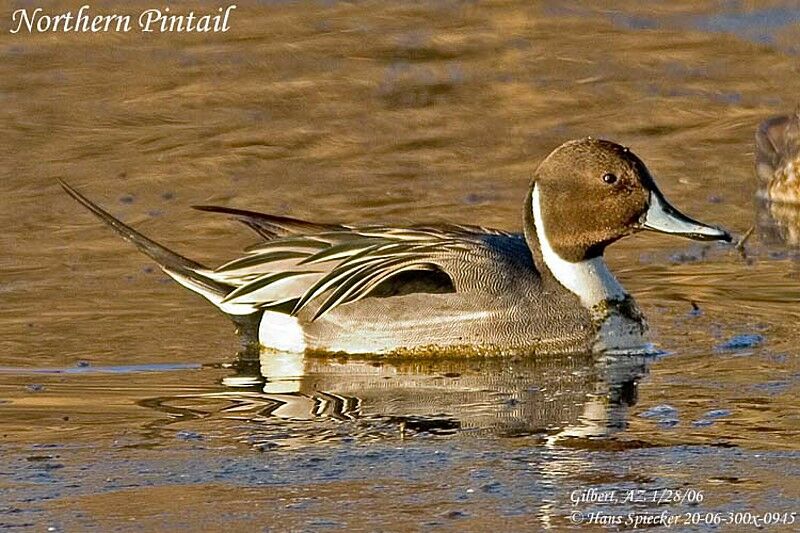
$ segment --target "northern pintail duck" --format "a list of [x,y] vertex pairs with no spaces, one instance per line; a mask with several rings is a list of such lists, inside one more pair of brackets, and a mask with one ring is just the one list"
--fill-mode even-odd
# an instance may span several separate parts
[[291,352],[309,351],[411,355],[444,353],[458,355],[510,353],[554,353],[615,350],[641,350],[646,344],[646,321],[633,300],[609,270],[602,256],[608,244],[644,229],[702,240],[732,240],[726,231],[687,218],[666,201],[643,162],[626,148],[612,142],[587,138],[563,143],[537,167],[525,201],[522,234],[457,224],[402,227],[319,224],[291,218],[205,205],[201,210],[227,214],[247,224],[264,239],[242,256],[213,270],[173,252],[122,223],[68,185],[61,183],[68,193],[160,265],[162,270],[182,285],[206,298],[243,328],[250,324],[263,348]]
[[760,179],[762,188],[760,195],[771,202],[786,203],[800,203],[800,106],[794,114],[775,117],[764,121],[759,126],[756,133],[756,166],[757,174]]

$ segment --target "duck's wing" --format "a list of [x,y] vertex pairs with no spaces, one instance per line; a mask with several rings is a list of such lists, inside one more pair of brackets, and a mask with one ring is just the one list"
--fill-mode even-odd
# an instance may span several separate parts
[[469,264],[470,256],[486,258],[488,247],[487,240],[492,237],[520,240],[518,235],[476,226],[445,225],[396,228],[380,226],[348,227],[342,226],[317,233],[304,235],[293,234],[283,238],[275,238],[250,249],[249,254],[203,274],[221,283],[235,287],[222,301],[222,306],[250,306],[257,310],[283,306],[294,315],[308,308],[313,311],[313,319],[317,319],[335,307],[359,300],[372,294],[392,279],[394,295],[415,290],[422,292],[454,292],[460,274],[458,265]]

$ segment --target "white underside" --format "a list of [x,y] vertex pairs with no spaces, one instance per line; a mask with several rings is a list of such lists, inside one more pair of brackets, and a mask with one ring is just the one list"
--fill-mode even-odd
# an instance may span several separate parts
[[547,237],[541,211],[538,188],[534,187],[532,195],[532,213],[534,218],[537,235],[544,261],[558,282],[577,296],[584,307],[590,310],[597,304],[609,299],[623,299],[628,294],[610,271],[602,256],[578,262],[571,262],[561,258],[553,248]]
[[265,311],[261,319],[259,326],[259,342],[266,348],[284,352],[301,353],[305,351],[307,346],[305,340],[304,331],[297,318],[288,315],[284,313],[269,311]]

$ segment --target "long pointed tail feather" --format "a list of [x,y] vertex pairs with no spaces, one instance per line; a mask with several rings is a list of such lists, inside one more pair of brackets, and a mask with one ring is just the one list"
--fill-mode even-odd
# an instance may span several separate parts
[[235,315],[244,315],[257,311],[250,308],[232,308],[220,305],[226,295],[232,291],[234,287],[218,282],[202,273],[209,270],[201,264],[178,254],[143,235],[114,217],[80,193],[60,178],[59,183],[66,192],[126,240],[132,243],[143,253],[158,263],[162,270],[184,286],[201,295],[219,307],[224,312]]
[[224,214],[229,216],[243,223],[252,229],[262,237],[267,240],[301,234],[310,234],[343,230],[344,226],[333,224],[323,224],[306,221],[294,218],[226,207],[206,205],[197,205],[191,207],[201,211]]

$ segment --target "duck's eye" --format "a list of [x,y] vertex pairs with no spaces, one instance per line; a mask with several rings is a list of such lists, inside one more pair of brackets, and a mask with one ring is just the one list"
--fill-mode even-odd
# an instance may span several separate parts
[[607,184],[614,184],[618,179],[616,175],[612,173],[606,173],[602,176],[602,180]]

